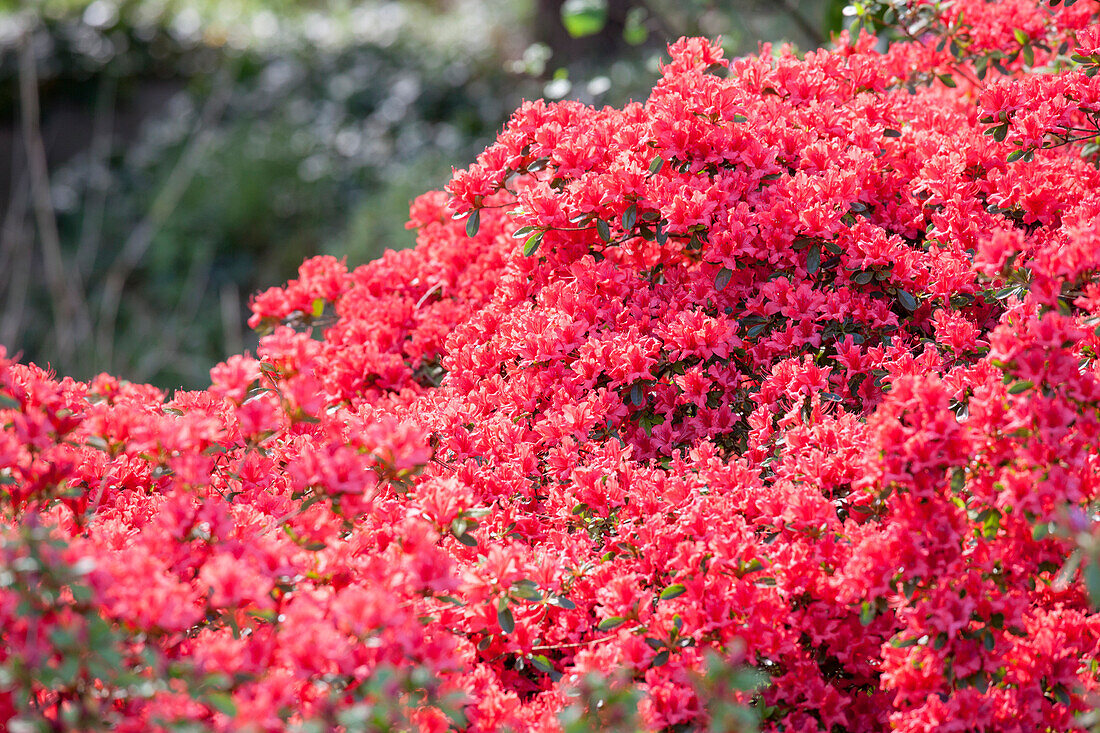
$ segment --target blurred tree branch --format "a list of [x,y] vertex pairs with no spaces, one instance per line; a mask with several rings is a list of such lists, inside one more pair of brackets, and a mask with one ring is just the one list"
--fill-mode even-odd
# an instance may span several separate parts
[[0,318],[0,344],[11,346],[17,343],[24,324],[27,295],[33,261],[33,240],[26,221],[28,198],[27,187],[22,167],[16,163],[17,153],[13,157],[9,201],[0,238],[0,271],[6,275],[0,280],[0,292],[5,294],[2,320]]
[[41,132],[37,68],[33,45],[34,28],[24,31],[18,46],[19,92],[21,112],[21,129],[27,162],[31,195],[39,240],[41,244],[46,283],[51,295],[51,304],[54,314],[54,327],[59,355],[64,361],[72,356],[80,340],[91,334],[91,325],[81,277],[78,268],[67,268],[64,260],[55,212],[52,204],[48,162]]
[[128,277],[141,262],[156,235],[176,209],[198,171],[216,134],[216,125],[230,101],[236,76],[236,65],[233,70],[225,69],[219,74],[205,103],[193,136],[144,217],[134,228],[105,278],[100,303],[96,343],[102,357],[110,360],[113,351],[118,312],[122,294]]

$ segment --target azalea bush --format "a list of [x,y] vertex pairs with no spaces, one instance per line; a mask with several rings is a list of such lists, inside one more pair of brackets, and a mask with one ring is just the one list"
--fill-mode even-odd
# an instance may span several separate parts
[[[731,61],[704,39],[677,41],[649,99],[620,109],[527,102],[477,161],[411,207],[418,245],[352,270],[331,256],[305,261],[297,279],[254,297],[251,325],[263,333],[257,355],[235,355],[212,369],[209,389],[172,395],[106,375],[81,383],[6,358],[1,364],[0,716],[10,730],[476,730],[1063,731],[1083,727],[1098,698],[1100,557],[1094,504],[1100,480],[1100,180],[1095,142],[1100,127],[1100,30],[1095,3],[962,2],[860,5],[862,32],[802,57],[780,48]],[[883,51],[868,31],[886,24],[896,40]]]

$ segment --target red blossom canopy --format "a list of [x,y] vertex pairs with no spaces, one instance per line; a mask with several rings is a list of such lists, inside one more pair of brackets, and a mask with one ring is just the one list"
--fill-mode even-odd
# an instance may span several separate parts
[[1100,555],[1092,508],[1100,482],[1100,279],[1100,174],[1097,170],[1100,46],[1096,4],[958,1],[945,10],[915,3],[925,29],[881,52],[868,35],[799,57],[785,48],[727,62],[718,46],[695,38],[676,43],[649,100],[617,109],[528,102],[474,164],[411,206],[418,245],[350,271],[333,257],[307,260],[296,280],[256,296],[252,326],[267,331],[256,358],[236,355],[213,369],[211,389],[171,396],[104,375],[85,385],[7,360],[0,361],[0,720],[55,729],[376,730],[749,729],[813,731],[1064,731],[1093,706],[1098,683]]

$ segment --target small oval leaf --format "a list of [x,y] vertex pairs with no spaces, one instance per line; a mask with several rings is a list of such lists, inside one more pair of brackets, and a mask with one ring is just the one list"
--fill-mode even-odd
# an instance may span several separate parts
[[551,605],[557,605],[559,609],[562,609],[566,611],[571,611],[576,608],[576,604],[571,601],[563,595],[551,595],[551,597],[547,598],[547,602]]
[[538,249],[543,237],[543,232],[539,231],[531,235],[525,242],[522,250],[524,256],[532,256]]
[[514,617],[507,604],[506,600],[503,598],[498,606],[497,616],[498,624],[504,633],[509,634],[513,632],[515,628],[515,624]]
[[660,593],[659,600],[667,600],[675,598],[685,593],[687,588],[683,584],[677,583],[667,587]]
[[718,272],[715,277],[714,285],[716,290],[719,291],[723,290],[729,283],[732,278],[733,273],[730,269],[723,267]]
[[597,629],[601,631],[607,631],[616,628],[626,622],[626,618],[619,616],[613,616],[602,621],[597,625]]
[[915,311],[917,307],[917,302],[913,295],[904,290],[899,289],[897,292],[897,298],[902,307],[910,311]]
[[546,602],[552,605],[557,605],[559,609],[566,611],[571,611],[576,608],[576,604],[571,601],[563,595],[550,595]]
[[611,235],[609,223],[602,219],[596,219],[596,227],[598,235],[603,242],[611,242]]
[[1008,393],[1012,395],[1016,395],[1026,391],[1034,387],[1034,383],[1029,380],[1018,380],[1008,389]]
[[807,270],[808,274],[813,275],[819,270],[821,261],[821,251],[819,247],[814,246],[809,249],[807,257]]
[[539,671],[545,673],[549,673],[553,671],[553,666],[549,659],[543,655],[536,655],[538,654],[529,656],[529,660],[534,667]]
[[628,232],[632,230],[637,220],[637,209],[636,204],[631,204],[625,211],[622,217],[622,226],[624,230]]

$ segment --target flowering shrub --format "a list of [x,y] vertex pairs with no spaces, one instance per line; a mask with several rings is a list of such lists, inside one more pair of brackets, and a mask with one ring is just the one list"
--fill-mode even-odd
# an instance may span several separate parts
[[4,521],[0,592],[0,714],[10,729],[419,730],[618,730],[1061,731],[1078,727],[1098,691],[1100,561],[1093,507],[1100,482],[1100,181],[1094,148],[1100,105],[1100,43],[1095,3],[967,2],[899,8],[914,40],[879,52],[868,35],[799,57],[784,49],[732,61],[702,39],[678,41],[649,100],[617,110],[528,102],[474,164],[411,206],[419,245],[351,271],[332,257],[306,261],[297,280],[256,296],[251,326],[267,331],[256,358],[235,355],[212,370],[209,390],[166,395],[104,375],[82,384],[6,360],[0,364],[0,467]]

